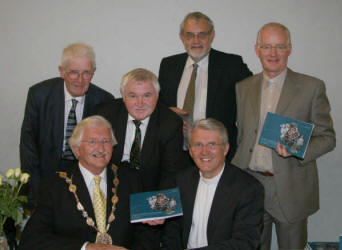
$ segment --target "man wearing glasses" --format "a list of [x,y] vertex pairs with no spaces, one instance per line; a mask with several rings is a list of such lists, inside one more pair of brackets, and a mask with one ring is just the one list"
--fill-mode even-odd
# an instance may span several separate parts
[[[236,89],[237,106],[238,148],[233,163],[252,174],[265,186],[265,205],[264,224],[261,249],[266,250],[270,249],[273,223],[275,224],[279,249],[304,249],[307,241],[307,217],[319,209],[319,201],[318,178],[316,159],[334,148],[336,143],[332,120],[330,116],[330,105],[326,95],[324,82],[316,78],[298,73],[287,68],[288,58],[292,50],[290,32],[284,25],[277,23],[268,23],[259,30],[255,47],[255,51],[261,62],[264,71],[237,84]],[[284,146],[278,143],[276,151],[258,144],[260,135],[267,112],[271,112],[295,119],[314,124],[314,129],[306,153],[305,158],[301,160],[289,154]]]
[[162,239],[163,249],[228,249],[256,250],[259,246],[262,226],[264,199],[264,191],[262,185],[252,176],[238,168],[225,162],[229,147],[227,130],[221,122],[209,118],[200,120],[194,122],[189,135],[189,152],[197,167],[190,167],[178,174],[176,180],[177,185],[180,191],[183,213],[182,217],[166,220],[164,234]]
[[186,136],[187,125],[192,121],[208,117],[214,118],[222,122],[227,127],[229,134],[231,148],[227,159],[231,159],[235,152],[236,148],[236,140],[237,132],[235,123],[236,119],[235,83],[251,75],[252,74],[240,56],[221,52],[210,48],[215,36],[214,25],[210,18],[201,12],[194,12],[188,14],[181,23],[179,36],[184,46],[187,53],[178,54],[162,59],[159,72],[159,80],[161,87],[160,96],[160,100],[184,118],[184,133]]
[[91,83],[90,82],[96,69],[95,56],[93,49],[88,45],[81,43],[74,43],[65,48],[63,52],[61,63],[59,67],[60,77],[47,80],[34,85],[29,89],[27,99],[24,118],[21,130],[20,149],[21,170],[30,174],[30,183],[29,201],[30,206],[34,206],[36,201],[39,187],[40,179],[51,175],[57,171],[63,171],[74,163],[75,158],[67,141],[77,123],[94,112],[94,108],[97,104],[114,99],[113,95]]

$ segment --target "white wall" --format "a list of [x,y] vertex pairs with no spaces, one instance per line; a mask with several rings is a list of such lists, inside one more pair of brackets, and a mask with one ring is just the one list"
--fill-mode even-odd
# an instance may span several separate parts
[[254,73],[261,71],[260,64],[254,53],[253,47],[257,30],[266,22],[277,21],[286,25],[292,33],[293,52],[289,60],[289,66],[296,71],[313,75],[326,81],[327,92],[332,108],[332,114],[337,135],[337,146],[334,152],[328,154],[318,159],[320,176],[321,210],[310,218],[309,227],[309,239],[317,241],[322,240],[337,240],[337,235],[342,233],[341,199],[342,195],[341,181],[342,175],[340,160],[341,151],[342,99],[340,95],[341,87],[339,82],[342,63],[341,55],[342,43],[341,29],[342,25],[342,2],[338,0],[289,0],[285,1],[273,0],[214,0],[210,1],[200,0],[167,1],[157,0],[129,0],[125,1],[111,0],[61,0],[57,1],[39,0],[22,1],[18,0],[0,0],[0,70],[2,82],[0,89],[0,109],[2,120],[0,124],[0,171],[5,172],[8,168],[19,167],[19,155],[18,151],[20,130],[28,88],[35,83],[58,75],[57,67],[59,63],[62,50],[68,44],[77,41],[82,41],[90,44],[94,47],[97,57],[97,69],[93,82],[108,90],[118,97],[120,79],[123,74],[136,67],[145,67],[158,74],[159,64],[162,57],[184,51],[182,45],[178,38],[179,23],[188,12],[198,10],[208,14],[215,23],[216,35],[213,47],[220,50],[240,54]]

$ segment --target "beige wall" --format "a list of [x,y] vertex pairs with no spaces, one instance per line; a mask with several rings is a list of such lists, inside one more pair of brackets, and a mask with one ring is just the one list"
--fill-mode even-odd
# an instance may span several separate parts
[[97,55],[97,69],[94,82],[119,97],[119,83],[121,76],[129,70],[136,67],[145,67],[158,74],[159,64],[162,57],[181,52],[183,48],[178,38],[179,23],[186,13],[197,9],[206,13],[213,19],[216,26],[216,36],[213,46],[217,49],[242,55],[245,61],[253,72],[259,72],[261,68],[253,49],[256,33],[259,27],[268,21],[278,21],[288,26],[292,33],[293,41],[293,53],[290,58],[289,65],[293,70],[319,77],[325,81],[332,108],[332,113],[337,134],[337,147],[335,151],[319,159],[321,202],[321,210],[309,219],[309,240],[335,240],[342,231],[341,200],[342,194],[341,148],[342,106],[340,75],[342,66],[342,38],[341,34],[342,20],[342,2],[338,0],[289,0],[285,1],[273,0],[215,0],[211,1],[201,0],[172,1],[150,0],[133,0],[129,1],[109,0],[61,0],[57,1],[37,0],[24,1],[16,0],[0,0],[0,71],[1,75],[0,96],[0,110],[2,118],[0,124],[0,171],[3,172],[10,168],[19,166],[19,142],[20,130],[28,87],[37,82],[58,75],[57,69],[62,49],[71,42],[82,41],[93,45]]

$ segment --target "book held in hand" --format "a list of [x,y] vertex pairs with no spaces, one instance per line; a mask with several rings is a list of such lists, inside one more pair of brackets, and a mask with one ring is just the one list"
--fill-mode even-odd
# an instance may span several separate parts
[[313,124],[307,123],[276,114],[274,113],[268,112],[265,120],[263,129],[258,143],[271,148],[276,149],[277,142],[280,142],[281,145],[285,145],[288,153],[303,159],[305,155],[306,151],[314,126]]
[[130,211],[131,223],[139,222],[148,220],[157,219],[163,219],[183,215],[181,201],[178,187],[172,189],[155,191],[138,193],[130,195]]

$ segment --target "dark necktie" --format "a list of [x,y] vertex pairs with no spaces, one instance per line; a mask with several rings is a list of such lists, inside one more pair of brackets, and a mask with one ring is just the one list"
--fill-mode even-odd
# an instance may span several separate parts
[[192,121],[193,117],[194,104],[195,100],[195,84],[197,72],[198,64],[194,63],[196,64],[193,64],[193,69],[190,80],[187,90],[184,102],[183,109],[183,110],[187,111],[188,114],[191,121]]
[[72,106],[69,113],[67,123],[65,135],[65,148],[63,154],[63,159],[74,160],[75,160],[75,156],[74,156],[72,151],[69,145],[68,140],[70,138],[73,131],[77,123],[75,110],[76,110],[77,101],[76,99],[72,99]]
[[136,127],[135,136],[131,149],[130,156],[130,165],[131,167],[136,169],[140,169],[141,165],[141,151],[140,147],[141,143],[141,131],[140,129],[141,121],[137,120],[133,120],[134,123]]

